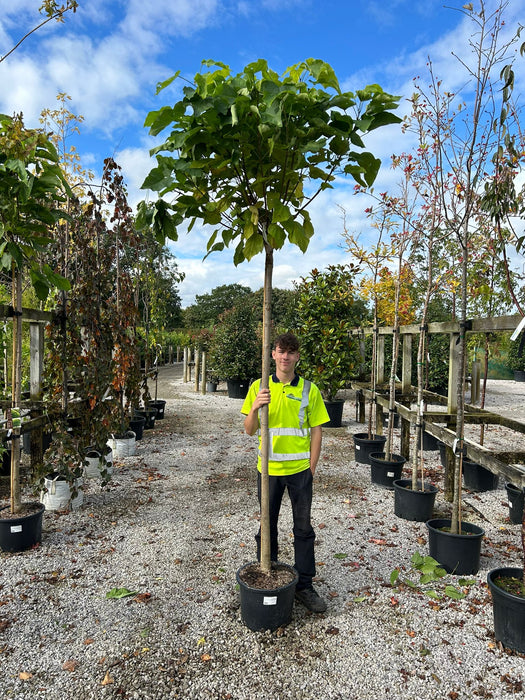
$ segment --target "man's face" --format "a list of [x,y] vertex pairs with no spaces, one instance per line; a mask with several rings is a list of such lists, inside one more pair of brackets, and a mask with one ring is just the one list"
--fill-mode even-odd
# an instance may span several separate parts
[[284,373],[288,373],[295,369],[295,366],[299,359],[299,352],[285,349],[278,346],[272,351],[272,356],[276,364],[276,368]]

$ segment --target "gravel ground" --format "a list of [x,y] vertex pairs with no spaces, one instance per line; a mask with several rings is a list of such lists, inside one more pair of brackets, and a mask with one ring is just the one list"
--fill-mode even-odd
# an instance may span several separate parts
[[[114,698],[160,699],[169,698],[352,700],[359,698],[419,700],[522,697],[525,680],[525,656],[503,650],[494,640],[492,609],[485,576],[492,567],[521,565],[519,526],[510,524],[503,482],[496,491],[466,495],[466,519],[484,526],[481,567],[462,600],[428,598],[417,589],[390,586],[390,572],[401,566],[402,576],[418,580],[409,563],[414,553],[428,554],[426,525],[398,519],[393,513],[393,493],[371,484],[369,467],[354,462],[352,434],[363,430],[356,422],[353,401],[346,401],[342,429],[325,429],[322,455],[315,481],[313,516],[317,532],[318,590],[328,601],[328,613],[316,616],[295,605],[291,624],[275,632],[252,632],[242,625],[234,572],[253,558],[259,508],[256,501],[255,440],[242,433],[241,400],[229,399],[223,391],[203,396],[181,380],[179,367],[160,369],[159,398],[167,398],[166,417],[140,441],[136,456],[118,461],[112,483],[103,490],[93,479],[87,483],[83,508],[71,513],[45,513],[42,545],[28,552],[0,555],[0,692],[1,698],[75,700]],[[510,382],[491,383],[489,403],[507,408],[514,417],[525,417],[523,386]],[[290,509],[284,503],[281,519],[281,561],[293,562]],[[522,442],[499,428],[492,428],[486,438],[505,449],[519,449]],[[427,467],[435,483],[441,482],[438,453],[425,452]],[[116,600],[106,599],[106,592],[123,586],[137,595]],[[458,577],[448,576],[435,587],[440,594],[448,583],[459,585]],[[449,506],[438,496],[435,515],[448,514]]]

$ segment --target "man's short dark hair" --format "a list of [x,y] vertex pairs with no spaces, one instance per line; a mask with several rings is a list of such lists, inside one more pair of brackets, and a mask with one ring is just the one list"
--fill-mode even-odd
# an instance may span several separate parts
[[300,344],[298,338],[292,333],[285,333],[277,336],[274,343],[275,348],[279,347],[282,350],[292,352],[298,352]]

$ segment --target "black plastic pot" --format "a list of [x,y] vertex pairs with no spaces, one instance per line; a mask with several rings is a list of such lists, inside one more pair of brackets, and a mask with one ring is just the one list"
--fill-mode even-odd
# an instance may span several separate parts
[[439,448],[438,441],[436,437],[424,431],[423,434],[423,451],[437,451]]
[[394,511],[395,515],[404,519],[412,521],[425,522],[432,518],[435,500],[438,491],[437,487],[429,483],[424,483],[424,490],[421,490],[421,481],[417,480],[417,490],[412,490],[412,479],[398,479],[394,481]]
[[462,522],[462,534],[455,534],[450,532],[445,528],[450,528],[451,519],[430,519],[426,524],[429,535],[429,555],[437,560],[446,571],[455,575],[476,574],[480,565],[481,541],[485,533],[481,527],[467,522]]
[[148,402],[148,407],[157,408],[156,420],[160,420],[164,419],[166,402],[167,401],[158,399],[156,400],[152,400]]
[[22,551],[30,548],[41,542],[42,532],[42,519],[45,508],[43,504],[39,503],[33,503],[34,511],[26,515],[14,518],[4,518],[3,513],[7,512],[7,507],[0,509],[0,550],[7,552],[11,552]]
[[227,387],[228,397],[238,399],[244,399],[248,392],[250,382],[246,379],[247,380],[227,379]]
[[154,428],[157,413],[157,409],[153,407],[146,407],[144,408],[135,409],[135,415],[141,416],[145,418],[144,429],[150,429]]
[[206,383],[206,392],[208,393],[212,393],[216,392],[218,384],[216,382],[208,381]]
[[465,488],[466,488],[472,491],[477,491],[481,492],[496,489],[498,485],[498,475],[494,474],[489,470],[477,463],[464,460],[463,463],[463,479]]
[[369,455],[373,453],[381,452],[386,441],[386,436],[374,434],[371,438],[368,438],[368,433],[359,433],[353,435],[355,450],[355,461],[362,464],[370,464]]
[[[30,430],[23,433],[22,438],[23,450],[25,454],[31,454],[31,430]],[[44,453],[47,450],[51,443],[52,439],[52,434],[49,432],[43,432],[42,437],[42,448]]]
[[135,439],[138,441],[143,438],[143,432],[146,421],[145,416],[139,415],[134,415],[129,422],[129,429],[135,433]]
[[525,371],[523,370],[515,370],[514,373],[514,381],[519,382],[525,382]]
[[407,460],[403,456],[395,454],[391,455],[390,459],[385,459],[385,452],[369,453],[369,458],[371,470],[371,482],[389,489],[393,489],[395,480],[400,479],[403,466]]
[[490,571],[487,576],[487,582],[492,595],[494,626],[495,638],[508,648],[521,653],[525,653],[525,598],[509,593],[496,585],[496,579],[503,577],[523,578],[523,572],[522,568],[498,568]]
[[521,524],[523,518],[524,498],[525,494],[523,489],[521,489],[510,483],[506,483],[506,489],[508,500],[510,521],[515,524]]
[[446,447],[447,447],[445,443],[439,440],[437,441],[438,445],[438,448],[440,456],[440,463],[442,466],[446,466]]
[[293,576],[293,580],[285,586],[273,589],[260,589],[249,586],[242,578],[243,571],[257,563],[253,562],[242,567],[236,572],[236,579],[240,588],[241,616],[244,623],[250,630],[255,631],[264,629],[272,631],[290,622],[292,613],[296,586],[299,578],[296,570],[290,565],[279,563],[272,563],[272,568],[283,568],[289,570]]
[[327,427],[332,428],[341,427],[342,423],[342,417],[344,405],[344,400],[325,401],[325,399],[324,403],[330,419],[329,422],[324,424],[323,427]]

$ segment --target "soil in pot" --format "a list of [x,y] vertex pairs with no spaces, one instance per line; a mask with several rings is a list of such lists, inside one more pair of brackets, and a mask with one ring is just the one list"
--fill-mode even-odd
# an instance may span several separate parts
[[374,434],[369,438],[367,433],[358,433],[353,435],[355,450],[355,461],[362,464],[370,464],[369,455],[373,453],[381,452],[386,441],[386,436]]
[[244,623],[248,628],[254,631],[263,629],[274,630],[289,623],[291,618],[298,575],[295,569],[288,565],[276,562],[272,563],[272,570],[269,575],[262,573],[257,562],[253,562],[242,567],[237,571],[236,578],[240,588],[241,610],[241,616]]
[[510,567],[494,569],[490,571],[487,577],[487,582],[492,596],[494,623],[494,629],[496,640],[500,641],[504,646],[520,653],[525,653],[525,588],[523,584],[523,569]]
[[510,521],[514,524],[521,524],[523,518],[524,498],[525,494],[523,490],[510,483],[506,483],[506,489],[508,500]]
[[325,406],[330,419],[329,422],[324,424],[323,427],[332,428],[341,427],[342,423],[342,417],[344,406],[344,400],[335,400],[333,401],[324,401]]
[[481,527],[471,523],[463,522],[461,534],[450,533],[451,519],[430,519],[426,524],[429,535],[428,539],[430,556],[437,560],[447,572],[457,575],[474,574],[478,572],[480,564],[481,541],[485,533]]
[[23,504],[21,513],[11,514],[10,510],[8,506],[0,507],[0,550],[8,552],[24,551],[40,543],[42,536],[42,520],[45,507],[42,503],[32,502]]
[[391,454],[388,460],[384,452],[369,453],[369,458],[371,470],[371,482],[389,489],[393,489],[395,480],[400,479],[403,466],[407,460],[403,456],[395,454]]
[[472,491],[477,491],[481,492],[496,489],[498,485],[498,475],[493,473],[479,464],[465,460],[463,462],[463,473],[464,487]]
[[439,488],[429,483],[424,483],[424,490],[419,479],[417,482],[417,490],[412,489],[412,479],[398,479],[394,481],[394,511],[395,515],[407,520],[421,522],[425,522],[432,517],[436,496]]

